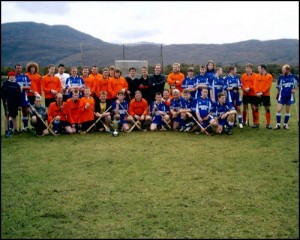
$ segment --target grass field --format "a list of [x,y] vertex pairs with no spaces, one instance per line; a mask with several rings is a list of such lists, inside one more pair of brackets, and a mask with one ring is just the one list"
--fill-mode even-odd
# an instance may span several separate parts
[[[290,238],[294,239],[299,238],[299,132],[294,105],[292,107],[292,116],[290,120],[290,130],[269,130],[265,128],[264,110],[261,108],[261,128],[258,130],[247,127],[240,129],[235,128],[232,136],[223,135],[217,136],[196,135],[191,133],[167,132],[143,132],[121,133],[119,138],[106,133],[95,133],[69,136],[65,135],[40,138],[25,134],[7,139],[2,136],[1,185],[1,238],[261,238]],[[272,125],[275,126],[275,100],[272,107]]]

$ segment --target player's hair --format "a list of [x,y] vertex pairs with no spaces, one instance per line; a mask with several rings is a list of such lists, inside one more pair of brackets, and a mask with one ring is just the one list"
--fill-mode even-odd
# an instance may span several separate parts
[[229,66],[228,71],[229,74],[232,70],[233,72],[235,68],[234,66]]
[[109,70],[115,70],[117,68],[115,66],[111,66],[110,65]]
[[115,73],[120,73],[121,76],[122,72],[119,68],[115,68]]
[[73,89],[72,92],[72,94],[79,94],[79,90],[77,89]]
[[201,65],[200,68],[201,69],[206,69],[206,66],[205,65]]
[[61,93],[57,93],[55,97],[56,100],[58,97],[63,98],[63,95]]
[[244,66],[251,68],[252,69],[253,68],[253,64],[249,63],[248,63]]
[[102,72],[106,71],[110,71],[109,70],[108,68],[104,68],[103,67]]
[[42,101],[42,97],[40,96],[36,96],[35,99],[35,101],[38,100]]
[[105,91],[100,91],[100,93],[101,97],[103,95],[107,96],[107,92]]
[[174,94],[174,93],[179,94],[180,94],[180,91],[178,89],[174,89],[173,92],[173,96]]
[[132,67],[130,67],[128,71],[130,72],[132,70],[136,71],[136,68]]
[[194,72],[194,68],[193,67],[189,67],[187,70],[187,72]]
[[289,73],[291,70],[291,69],[290,65],[286,64],[282,67],[285,68]]
[[173,63],[172,67],[177,66],[180,68],[180,64],[178,63]]
[[189,90],[185,89],[183,90],[183,94],[189,94],[191,92]]
[[135,92],[135,96],[137,94],[141,94],[142,95],[141,91],[140,90],[136,90]]
[[267,69],[267,68],[265,64],[260,64],[259,66],[265,70]]
[[121,89],[117,94],[118,96],[121,95],[125,95],[123,91]]
[[60,64],[59,63],[58,68],[61,67],[65,67],[65,65],[64,64]]
[[218,94],[218,98],[223,97],[221,96],[226,96],[225,93],[221,92],[219,93]]
[[[163,95],[159,92],[157,92],[156,91],[155,96],[161,96]],[[169,91],[167,89],[164,90]]]
[[16,65],[15,63],[15,68],[18,66],[23,66],[21,64],[17,63]]
[[53,64],[49,64],[48,66],[48,70],[49,69],[53,67],[55,68],[55,65]]
[[31,67],[35,67],[35,73],[38,73],[39,71],[39,67],[38,63],[34,62],[29,62],[26,66],[26,72],[30,72],[31,68]]
[[208,66],[211,62],[213,65],[213,69],[211,70],[214,70],[216,66],[213,60],[208,60],[207,65],[206,63],[206,68],[208,68]]
[[222,68],[221,67],[217,67],[216,70],[217,71],[222,70]]

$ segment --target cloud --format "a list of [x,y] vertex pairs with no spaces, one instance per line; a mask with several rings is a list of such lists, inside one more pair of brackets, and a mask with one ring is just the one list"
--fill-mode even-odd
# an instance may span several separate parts
[[59,16],[67,14],[70,10],[70,3],[68,2],[50,2],[44,1],[46,2],[22,2],[22,4],[19,4],[19,2],[16,2],[15,5],[16,8],[34,15],[55,15]]
[[132,30],[121,32],[118,34],[120,38],[131,40],[140,39],[146,39],[151,37],[151,38],[161,33],[159,30],[152,29],[154,30],[148,29],[150,30],[144,30],[138,29],[136,30]]

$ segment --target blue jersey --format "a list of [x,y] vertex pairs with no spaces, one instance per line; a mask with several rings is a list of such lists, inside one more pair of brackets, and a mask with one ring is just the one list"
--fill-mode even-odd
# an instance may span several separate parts
[[212,113],[212,105],[210,99],[208,97],[203,99],[202,97],[197,99],[196,109],[196,113],[199,113],[201,118],[205,118],[211,111]]
[[222,105],[221,105],[219,101],[215,104],[214,105],[212,109],[213,115],[215,117],[220,117],[218,116],[222,115],[228,111],[235,110],[235,109],[231,103],[227,101]]
[[[194,88],[196,85],[196,80],[197,79],[193,78],[186,77],[182,83],[182,87],[183,89],[190,88]],[[192,95],[190,96],[195,97],[195,91],[193,91],[189,93]]]
[[241,83],[239,78],[236,74],[235,76],[227,75],[224,80],[225,85],[224,87],[226,91],[227,89],[227,95],[228,101],[235,104],[236,105],[240,106],[242,102],[242,96],[237,89],[236,93],[234,90],[228,90],[228,88],[235,88],[240,89],[241,87]]
[[[76,77],[70,76],[71,77],[67,78],[66,82],[66,86],[67,92],[70,87],[78,86],[81,87],[85,87],[84,82],[84,81],[81,77],[77,75],[78,76],[74,76]],[[72,92],[70,91],[68,95],[68,98],[71,98],[72,96]],[[83,97],[83,94],[80,90],[79,95],[80,98]]]
[[296,88],[296,85],[299,85],[299,79],[296,75],[292,74],[288,74],[290,75],[281,75],[278,80],[276,88],[279,90],[278,103],[285,104],[289,105],[294,103],[294,96],[291,91]]
[[225,83],[224,84],[224,79],[222,77],[218,77],[214,75],[214,77],[213,77],[211,82],[209,86],[212,91],[212,96],[210,96],[212,101],[212,102],[216,103],[218,99],[218,95],[219,93],[224,91]]
[[188,100],[185,99],[186,105],[186,109],[191,109],[192,113],[194,114],[196,113],[196,109],[197,101],[195,98],[190,97],[190,99]]
[[[128,102],[125,100],[123,100],[123,102],[119,104],[119,110],[120,120],[124,120],[124,119],[126,115],[126,111],[128,111]],[[115,100],[112,104],[112,111],[114,114],[114,110],[116,109],[116,102]]]
[[[21,86],[19,87],[24,87],[28,86],[31,87],[31,82],[29,78],[25,74],[21,73],[21,74],[16,76],[16,82]],[[22,104],[23,108],[25,106],[29,106],[29,103],[26,90],[24,89],[21,94]]]
[[[165,102],[157,103],[155,100],[150,106],[150,114],[153,114],[154,111],[154,116],[159,115],[161,115],[157,112],[160,111],[167,113],[169,112],[169,108],[170,107],[166,106]],[[155,106],[155,111],[154,109]]]
[[210,84],[215,74],[214,70],[210,71],[207,70],[205,74],[205,75],[208,79],[208,81]]
[[[198,75],[195,77],[196,81],[196,86],[201,84],[205,84],[207,87],[208,90],[209,88],[209,80],[207,75],[206,74],[204,75],[198,74],[200,75]],[[197,98],[200,98],[201,96],[202,88],[200,88],[197,90],[196,91],[195,97]]]
[[182,108],[186,108],[186,102],[184,98],[182,97],[178,97],[180,98],[176,100],[175,98],[172,99],[170,105],[170,109],[175,110],[176,112]]

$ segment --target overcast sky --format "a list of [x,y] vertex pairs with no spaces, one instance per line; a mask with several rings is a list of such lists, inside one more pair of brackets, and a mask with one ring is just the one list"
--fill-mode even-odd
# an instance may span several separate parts
[[258,1],[250,2],[186,2],[160,2],[156,1],[150,2],[99,2],[74,2],[70,1],[56,2],[47,1],[33,2],[1,1],[1,23],[29,21],[51,25],[67,25],[75,29],[110,43],[131,43],[143,41],[166,44],[183,44],[198,43],[208,44],[213,43],[217,44],[238,42],[251,39],[264,40],[269,40],[285,38],[299,39],[299,1],[279,2],[262,2]]

